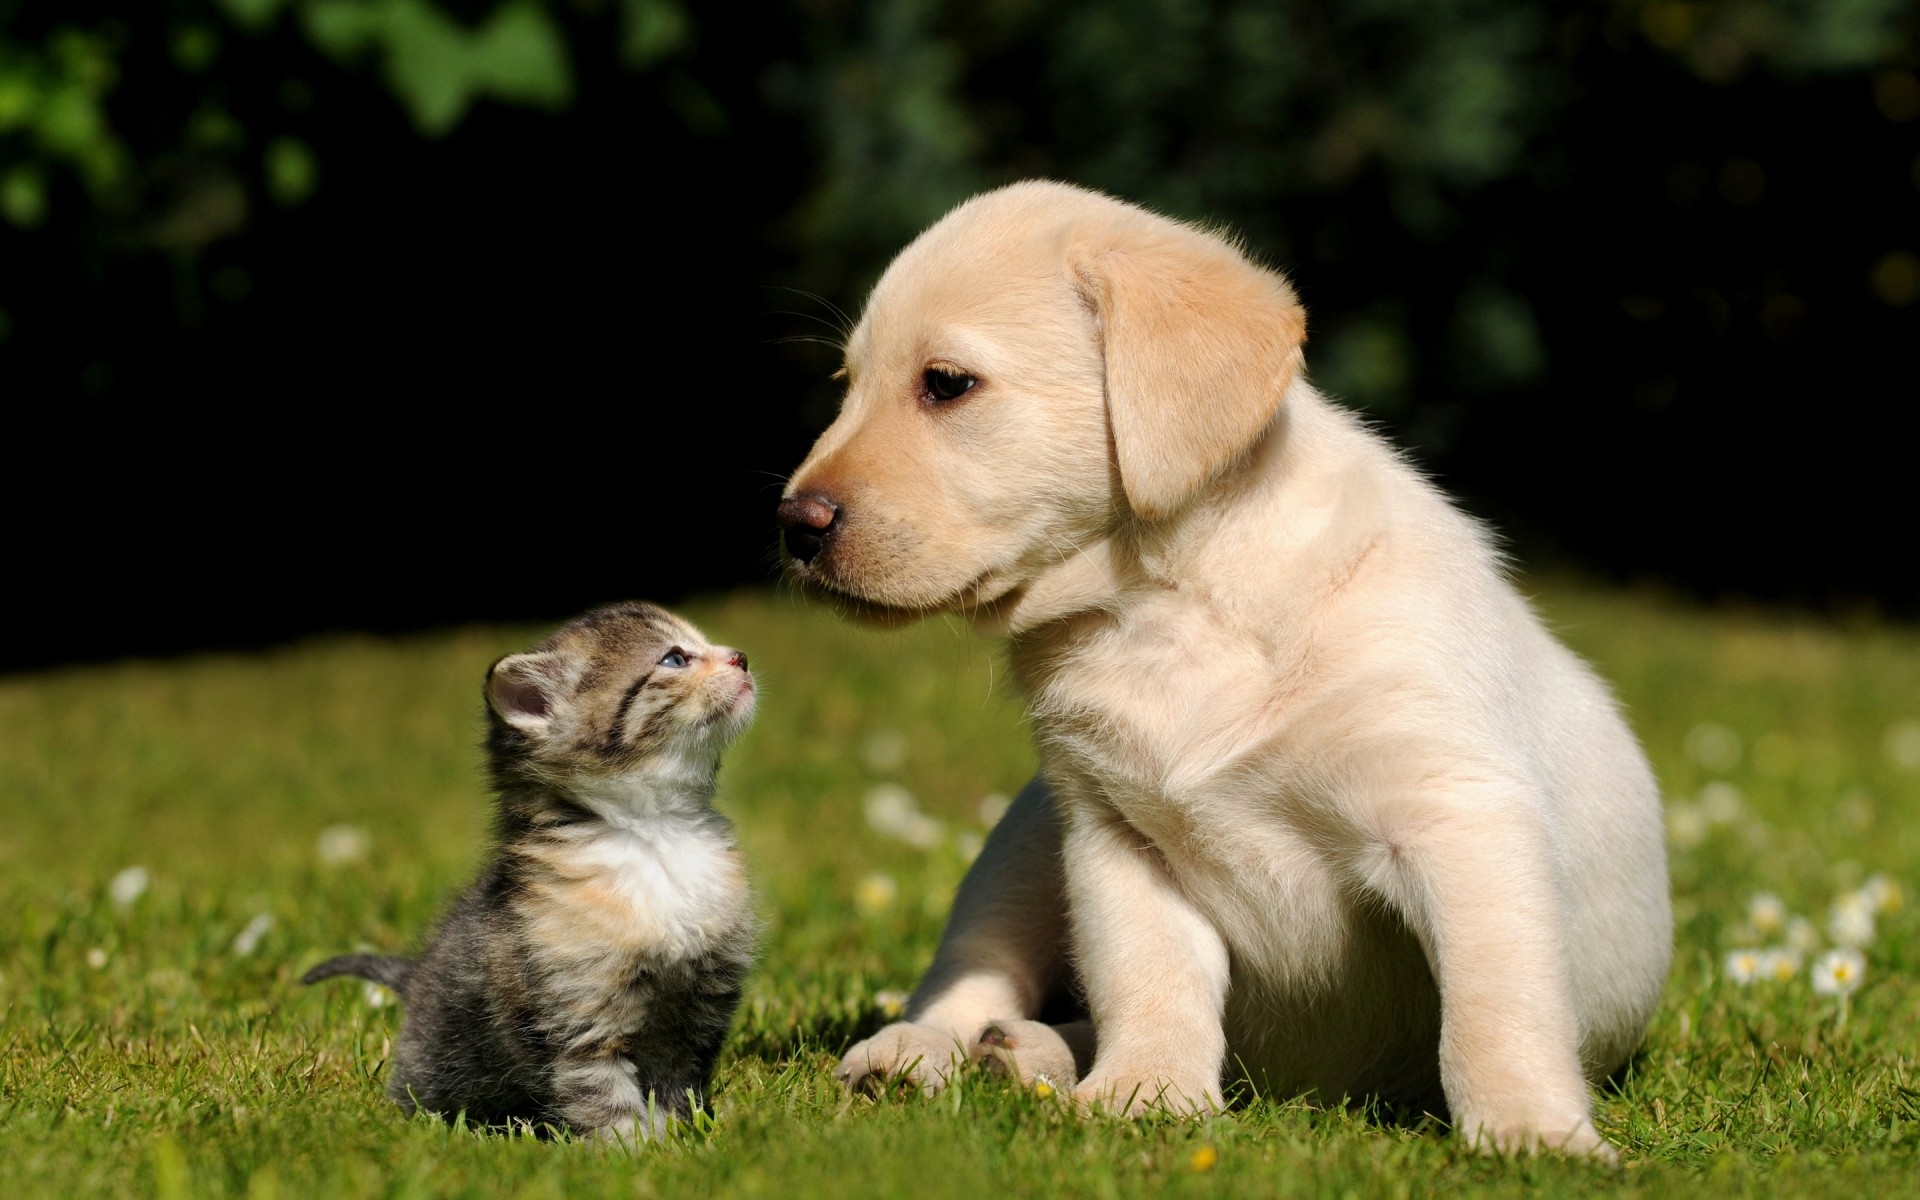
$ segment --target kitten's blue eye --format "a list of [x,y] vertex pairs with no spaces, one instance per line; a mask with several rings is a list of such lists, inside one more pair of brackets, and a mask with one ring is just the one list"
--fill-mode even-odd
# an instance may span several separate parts
[[685,652],[680,647],[674,647],[667,652],[659,662],[659,665],[675,668],[681,668],[688,665],[689,660]]

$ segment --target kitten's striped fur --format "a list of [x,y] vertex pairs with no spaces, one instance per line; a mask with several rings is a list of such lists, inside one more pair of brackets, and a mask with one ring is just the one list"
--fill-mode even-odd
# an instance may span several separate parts
[[729,1028],[753,954],[755,931],[743,869],[727,822],[711,806],[720,751],[753,715],[754,691],[743,654],[709,644],[693,627],[657,606],[630,602],[597,609],[564,626],[534,650],[500,659],[487,676],[488,752],[497,801],[496,850],[477,881],[460,896],[417,959],[353,955],[333,959],[306,973],[303,983],[349,973],[393,986],[407,1005],[388,1090],[400,1105],[495,1125],[523,1121],[615,1135],[649,1136],[702,1103],[714,1059]]

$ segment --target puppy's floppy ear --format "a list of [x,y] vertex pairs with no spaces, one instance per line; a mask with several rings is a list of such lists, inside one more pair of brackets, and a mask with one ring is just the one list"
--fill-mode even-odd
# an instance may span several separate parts
[[551,727],[553,712],[563,694],[566,682],[566,662],[560,655],[549,653],[524,653],[503,657],[490,668],[485,687],[488,704],[507,724],[524,733],[537,737],[545,735]]
[[1152,521],[1169,515],[1250,446],[1272,419],[1299,364],[1306,335],[1304,313],[1288,283],[1276,273],[1257,266],[1220,237],[1155,217],[1141,215],[1106,228],[1083,230],[1068,243],[1068,264],[1080,293],[1097,314],[1105,358],[1107,401],[1121,481],[1130,505],[1139,517]]

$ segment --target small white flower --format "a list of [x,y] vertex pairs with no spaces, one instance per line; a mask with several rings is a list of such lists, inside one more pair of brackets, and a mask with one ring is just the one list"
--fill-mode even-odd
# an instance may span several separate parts
[[1789,915],[1785,904],[1777,895],[1769,892],[1755,894],[1749,901],[1747,919],[1752,928],[1762,936],[1769,936],[1782,930]]
[[1820,936],[1815,926],[1808,918],[1801,916],[1792,916],[1786,923],[1783,940],[1788,948],[1801,955],[1806,955],[1817,949],[1820,943]]
[[127,867],[115,875],[109,885],[109,897],[121,908],[130,907],[148,888],[150,881],[149,873],[144,867],[136,865]]
[[366,1005],[371,1008],[384,1008],[393,1001],[393,994],[387,987],[371,981],[366,981],[363,986],[363,995]]
[[1884,738],[1884,748],[1887,759],[1897,768],[1906,772],[1920,772],[1920,720],[1909,719],[1897,722],[1887,729]]
[[369,850],[370,840],[366,832],[357,826],[342,823],[329,826],[320,833],[317,844],[317,854],[322,864],[332,866],[355,862],[365,858]]
[[252,954],[265,934],[273,927],[274,919],[271,914],[262,912],[253,917],[234,938],[231,948],[235,955],[244,957]]
[[1739,789],[1731,784],[1721,780],[1707,784],[1701,791],[1699,797],[1700,810],[1711,825],[1726,825],[1738,820],[1744,809],[1744,798]]
[[95,970],[103,969],[107,964],[109,957],[105,949],[98,947],[93,947],[86,952],[85,959],[88,966]]
[[989,829],[995,826],[1007,810],[1011,802],[1010,798],[1001,793],[993,792],[985,795],[978,801],[976,810],[981,823]]
[[1691,729],[1686,736],[1684,745],[1688,756],[1701,766],[1712,771],[1728,771],[1738,764],[1741,754],[1741,740],[1730,728],[1713,722],[1702,722]]
[[890,875],[880,872],[874,872],[862,878],[856,886],[854,898],[856,906],[860,911],[869,915],[877,914],[893,907],[898,897],[898,886]]
[[1863,980],[1866,963],[1863,955],[1857,949],[1841,948],[1830,951],[1815,962],[1812,969],[1812,980],[1815,991],[1824,995],[1848,996],[1857,989]]
[[1690,802],[1678,802],[1669,807],[1666,817],[1668,836],[1673,846],[1683,851],[1698,847],[1705,839],[1709,830],[1707,819],[1698,805]]
[[1744,948],[1734,950],[1728,953],[1725,960],[1725,971],[1729,980],[1739,985],[1749,985],[1761,978],[1763,962],[1763,953],[1756,949]]
[[896,989],[882,989],[874,994],[874,1004],[884,1016],[891,1020],[901,1016],[909,999],[907,992]]
[[971,831],[959,831],[954,838],[954,847],[963,860],[970,863],[976,859],[984,847],[984,838],[978,833]]
[[945,827],[940,821],[920,811],[912,794],[897,784],[885,783],[868,790],[863,806],[868,823],[874,829],[920,849],[931,849],[945,838]]
[[910,792],[898,784],[884,783],[871,788],[864,797],[863,810],[870,827],[881,832],[891,834],[917,813],[917,802]]
[[1876,906],[1864,893],[1856,891],[1844,893],[1835,900],[1829,914],[1828,932],[1833,941],[1843,947],[1864,947],[1874,940]]
[[862,743],[861,756],[868,769],[876,773],[885,774],[898,770],[906,760],[908,748],[907,739],[897,731],[889,729],[880,729],[870,733]]
[[1767,950],[1762,953],[1759,965],[1760,977],[1777,983],[1789,982],[1797,976],[1801,966],[1801,956],[1789,948],[1780,947]]
[[1865,880],[1858,893],[1869,902],[1877,913],[1883,915],[1898,911],[1904,905],[1904,890],[1899,882],[1884,874],[1876,874]]

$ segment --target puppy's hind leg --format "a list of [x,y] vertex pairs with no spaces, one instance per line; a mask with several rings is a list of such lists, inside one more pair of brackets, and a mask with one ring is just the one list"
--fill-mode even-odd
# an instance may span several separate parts
[[982,1029],[992,1021],[1021,1021],[1037,1016],[1050,992],[1068,975],[1065,894],[1060,864],[1061,834],[1055,801],[1044,781],[1037,776],[1021,791],[994,830],[962,883],[933,963],[908,1004],[905,1018],[850,1048],[835,1076],[849,1088],[888,1078],[905,1078],[929,1095],[943,1088],[955,1068],[968,1060]]
[[1441,994],[1440,1074],[1458,1134],[1480,1148],[1501,1152],[1551,1151],[1614,1161],[1618,1155],[1592,1125],[1590,1100],[1579,1055],[1579,1031],[1571,989],[1566,902],[1556,881],[1552,842],[1539,810],[1519,788],[1489,793],[1484,784],[1423,797],[1420,817],[1392,833],[1391,866],[1381,872],[1383,889],[1401,906],[1425,950]]

